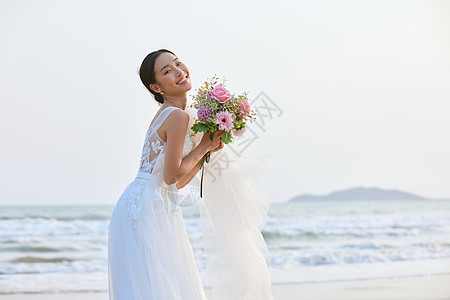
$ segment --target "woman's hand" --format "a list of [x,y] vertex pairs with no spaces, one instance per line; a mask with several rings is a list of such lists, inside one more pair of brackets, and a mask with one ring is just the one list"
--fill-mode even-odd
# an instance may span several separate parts
[[215,152],[220,150],[223,149],[225,144],[221,141],[220,140],[220,145],[216,148],[212,150],[209,151],[211,152]]
[[202,139],[200,143],[202,143],[206,145],[209,151],[214,152],[219,150],[223,148],[224,146],[224,144],[222,143],[220,135],[224,132],[224,130],[220,130],[213,133],[213,141],[210,140],[210,133],[208,132],[204,133]]

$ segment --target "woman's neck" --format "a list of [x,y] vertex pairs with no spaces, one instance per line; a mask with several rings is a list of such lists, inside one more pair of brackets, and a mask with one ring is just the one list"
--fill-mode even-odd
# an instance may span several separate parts
[[183,110],[185,110],[187,105],[187,93],[186,95],[178,96],[173,96],[165,97],[164,100],[164,107],[171,106],[175,106]]

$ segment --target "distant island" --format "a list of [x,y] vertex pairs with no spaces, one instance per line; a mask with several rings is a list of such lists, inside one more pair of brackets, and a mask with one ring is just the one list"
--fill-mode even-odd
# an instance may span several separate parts
[[352,188],[340,191],[333,192],[327,195],[316,195],[306,194],[294,197],[288,201],[291,202],[296,202],[308,200],[365,200],[450,200],[450,199],[432,199],[423,197],[410,193],[404,192],[397,190],[387,190],[376,188],[354,187],[356,188]]

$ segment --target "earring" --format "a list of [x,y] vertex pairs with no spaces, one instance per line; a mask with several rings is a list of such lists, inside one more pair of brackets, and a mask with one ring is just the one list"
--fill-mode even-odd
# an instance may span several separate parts
[[163,95],[165,94],[161,91],[160,94]]

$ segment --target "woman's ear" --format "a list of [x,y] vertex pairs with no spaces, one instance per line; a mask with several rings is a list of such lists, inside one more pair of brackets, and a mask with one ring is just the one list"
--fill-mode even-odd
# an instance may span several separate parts
[[150,83],[149,88],[156,93],[160,93],[161,91],[161,89],[159,85],[157,84],[151,84]]

